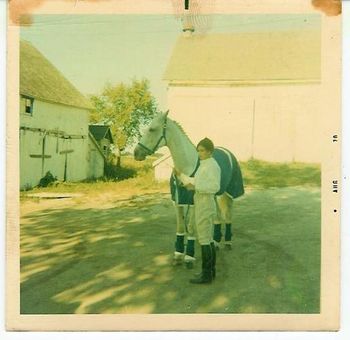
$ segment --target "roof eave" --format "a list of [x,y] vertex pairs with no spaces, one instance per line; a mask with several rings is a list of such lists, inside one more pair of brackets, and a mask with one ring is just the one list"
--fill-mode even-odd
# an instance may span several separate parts
[[93,107],[88,105],[88,103],[86,106],[82,105],[75,105],[52,100],[44,98],[28,93],[24,92],[25,91],[20,91],[20,95],[26,96],[45,102],[53,104],[57,104],[66,106],[71,107],[88,110],[89,111],[93,110]]
[[110,131],[110,127],[108,127],[108,129],[106,133],[107,135],[107,132],[109,136],[108,140],[109,139],[111,144],[114,144],[114,142],[111,130]]
[[168,86],[181,86],[185,87],[194,86],[208,87],[215,86],[228,86],[232,87],[239,86],[250,86],[269,85],[292,84],[321,84],[321,79],[319,78],[308,79],[277,79],[255,80],[195,80],[180,80],[168,79]]

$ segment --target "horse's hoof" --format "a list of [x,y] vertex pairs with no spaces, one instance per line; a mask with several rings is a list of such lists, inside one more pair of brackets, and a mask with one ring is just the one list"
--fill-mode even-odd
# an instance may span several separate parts
[[172,261],[173,266],[177,266],[182,264],[184,260],[184,254],[179,252],[175,251],[173,258],[173,263]]
[[207,284],[212,283],[213,280],[211,276],[206,276],[202,274],[200,275],[195,277],[189,280],[190,283],[197,284]]
[[193,261],[188,261],[190,262],[185,262],[185,265],[187,269],[193,269],[194,265]]
[[225,244],[225,250],[231,251],[232,249],[232,245],[230,244]]
[[214,240],[214,245],[216,250],[218,251],[220,248],[220,242],[218,242]]
[[177,259],[173,259],[172,265],[174,266],[178,266],[182,264],[184,262],[181,260]]

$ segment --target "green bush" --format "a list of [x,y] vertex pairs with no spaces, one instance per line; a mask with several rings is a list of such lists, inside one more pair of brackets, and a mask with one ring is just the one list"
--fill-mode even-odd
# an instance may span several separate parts
[[47,187],[49,186],[56,181],[57,181],[57,177],[53,176],[49,170],[45,175],[45,176],[41,178],[39,182],[38,187]]
[[105,165],[104,172],[106,181],[110,180],[117,181],[124,180],[129,178],[133,178],[137,176],[137,170],[133,168],[118,166],[112,163],[106,163]]

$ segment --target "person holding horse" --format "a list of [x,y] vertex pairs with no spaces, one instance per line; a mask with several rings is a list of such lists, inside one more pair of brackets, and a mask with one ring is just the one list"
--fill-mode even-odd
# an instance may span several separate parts
[[[169,111],[156,115],[143,134],[134,150],[134,154],[135,160],[140,161],[145,160],[147,156],[154,154],[160,147],[168,146],[175,168],[187,176],[194,177],[199,168],[200,162],[197,149],[179,123],[168,117]],[[214,233],[213,237],[218,245],[222,237],[221,228],[224,223],[226,224],[225,239],[225,245],[231,246],[232,232],[231,230],[233,201],[244,194],[243,178],[239,163],[237,159],[232,152],[223,147],[216,146],[212,154],[212,158],[216,161],[221,170],[220,183],[220,190],[216,192],[217,214],[214,220]],[[193,191],[189,191],[181,184],[174,172],[169,180],[171,197],[176,211],[176,239],[174,246],[173,264],[178,265],[184,263],[188,269],[193,268],[195,257],[195,227]]]
[[219,166],[212,156],[214,149],[214,144],[210,139],[204,138],[197,144],[197,150],[200,161],[200,165],[193,178],[181,173],[178,169],[173,169],[176,175],[187,189],[195,191],[194,198],[194,215],[195,225],[198,241],[201,247],[202,257],[202,271],[199,276],[190,280],[191,283],[201,284],[206,283],[211,283],[216,274],[216,257],[215,248],[213,240],[213,220],[216,215],[216,209],[215,194],[220,190],[221,170]]

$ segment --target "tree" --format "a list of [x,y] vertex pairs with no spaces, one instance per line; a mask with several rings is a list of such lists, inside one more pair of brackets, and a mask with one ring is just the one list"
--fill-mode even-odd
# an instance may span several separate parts
[[106,84],[101,94],[91,96],[90,99],[94,108],[89,119],[93,123],[103,123],[109,125],[115,140],[119,148],[122,149],[134,143],[135,140],[141,137],[140,128],[144,125],[150,122],[157,112],[156,100],[152,95],[149,88],[149,82],[146,78],[139,81],[134,79],[130,85],[122,83],[114,85]]

